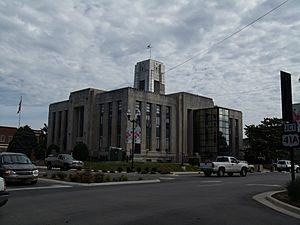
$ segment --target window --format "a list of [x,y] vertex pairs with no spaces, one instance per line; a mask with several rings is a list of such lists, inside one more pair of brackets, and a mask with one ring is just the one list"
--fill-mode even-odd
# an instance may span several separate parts
[[100,120],[99,129],[99,148],[101,149],[103,146],[103,125],[104,109],[104,105],[102,104],[100,104],[100,115],[99,122]]
[[121,145],[121,124],[122,108],[122,101],[118,101],[118,107],[117,122],[117,147],[120,147]]
[[166,152],[169,153],[170,151],[170,135],[171,137],[170,130],[171,132],[170,125],[170,117],[171,109],[170,107],[166,107]]
[[152,104],[148,103],[146,105],[146,149],[150,150],[151,148],[151,105]]
[[5,136],[4,135],[0,135],[0,142],[3,142],[1,143],[5,142]]
[[108,118],[108,143],[107,147],[110,147],[111,145],[112,129],[112,109],[113,105],[111,101],[108,105],[109,112],[107,113],[109,113]]
[[156,107],[156,150],[159,151],[160,151],[160,145],[161,129],[161,107],[162,106],[158,105]]

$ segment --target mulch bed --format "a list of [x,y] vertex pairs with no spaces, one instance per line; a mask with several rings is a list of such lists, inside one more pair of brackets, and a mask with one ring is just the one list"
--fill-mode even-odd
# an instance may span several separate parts
[[294,206],[300,208],[300,202],[292,202],[289,198],[287,191],[283,191],[285,192],[280,192],[273,195],[271,196],[273,197],[280,201],[281,201]]

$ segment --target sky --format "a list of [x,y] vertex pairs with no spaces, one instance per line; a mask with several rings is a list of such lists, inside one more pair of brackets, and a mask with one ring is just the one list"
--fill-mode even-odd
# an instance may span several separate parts
[[242,111],[244,125],[258,124],[266,117],[281,117],[281,104],[280,71],[291,73],[292,79],[293,103],[300,103],[300,0],[290,0],[261,19],[256,20],[285,1],[283,0],[140,0],[120,0],[116,1],[106,0],[40,0],[0,0],[0,126],[18,126],[19,115],[17,113],[20,96],[22,97],[21,126],[28,125],[34,129],[39,129],[48,123],[48,112],[49,104],[68,99],[71,92],[87,88],[110,90],[133,86],[135,64],[150,57],[147,47],[151,43],[151,58],[164,63],[166,70],[166,93],[187,92],[212,98],[216,105]]

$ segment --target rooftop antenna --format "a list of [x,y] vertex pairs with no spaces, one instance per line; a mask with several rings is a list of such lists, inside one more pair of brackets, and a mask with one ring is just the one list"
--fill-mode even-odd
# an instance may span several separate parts
[[151,49],[152,47],[150,43],[147,47],[148,50],[149,48],[150,54],[149,60],[150,58],[151,60]]

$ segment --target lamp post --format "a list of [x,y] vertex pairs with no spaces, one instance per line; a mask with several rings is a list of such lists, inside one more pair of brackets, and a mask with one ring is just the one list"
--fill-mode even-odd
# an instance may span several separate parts
[[132,143],[131,158],[132,162],[131,163],[131,170],[133,170],[134,159],[135,143],[135,131],[136,123],[138,122],[140,115],[141,115],[140,110],[136,109],[136,112],[134,118],[131,118],[131,113],[129,109],[128,109],[127,113],[127,117],[128,121],[130,121],[132,124]]

